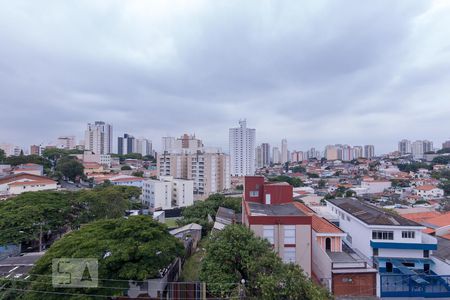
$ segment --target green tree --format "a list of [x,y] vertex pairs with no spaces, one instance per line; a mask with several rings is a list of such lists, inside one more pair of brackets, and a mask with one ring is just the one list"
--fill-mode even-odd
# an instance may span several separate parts
[[417,172],[420,168],[431,170],[432,168],[432,166],[426,163],[418,162],[411,162],[413,163],[403,164],[398,164],[397,166],[401,172]]
[[310,178],[319,178],[319,175],[315,173],[309,173],[308,171],[307,176]]
[[241,204],[242,198],[226,197],[220,194],[213,194],[204,201],[198,201],[194,202],[194,205],[184,208],[182,212],[182,218],[177,221],[178,225],[185,225],[191,223],[197,223],[203,226],[203,234],[205,234],[212,228],[212,224],[208,222],[208,216],[214,218],[219,207],[223,207],[233,209],[237,213],[241,213]]
[[13,166],[16,166],[22,164],[32,163],[41,165],[45,168],[50,168],[51,166],[51,162],[47,159],[43,157],[36,155],[26,155],[28,156],[22,155],[18,155],[20,156],[10,156],[4,159],[4,162]]
[[0,245],[11,243],[19,243],[39,240],[40,224],[44,232],[59,232],[63,227],[68,226],[74,221],[74,207],[72,207],[74,196],[72,193],[53,192],[44,191],[46,192],[33,192],[21,194],[14,198],[3,201],[0,201]]
[[132,173],[132,176],[140,177],[144,177],[144,172],[142,171],[136,171]]
[[444,148],[437,151],[438,154],[443,154],[450,153],[450,148]]
[[84,167],[82,163],[75,158],[69,157],[61,157],[57,162],[55,170],[56,172],[60,172],[63,176],[73,181],[80,177],[84,177]]
[[0,163],[4,162],[6,158],[6,155],[3,149],[0,149]]
[[285,175],[281,175],[275,177],[269,178],[269,181],[274,182],[286,182],[295,187],[299,187],[304,185],[300,178],[287,176]]
[[125,165],[121,167],[121,170],[132,170],[132,169],[129,165]]
[[237,285],[243,278],[246,282],[245,289],[247,297],[258,299],[326,299],[331,298],[325,290],[313,284],[311,280],[307,278],[298,266],[283,264],[281,260],[272,250],[268,241],[255,236],[251,230],[241,225],[229,225],[222,231],[213,233],[206,247],[206,255],[202,262],[200,279],[207,282],[208,289],[214,296],[227,298],[237,295]]
[[291,169],[293,173],[306,173],[306,168],[302,166],[296,166]]
[[[84,226],[77,231],[71,232],[55,243],[37,263],[31,272],[29,289],[50,292],[59,292],[63,290],[52,287],[52,260],[63,257],[70,258],[93,258],[98,260],[98,268],[99,288],[65,288],[63,292],[76,295],[66,295],[64,299],[87,299],[75,294],[122,296],[128,287],[128,280],[135,280],[142,281],[147,279],[160,277],[160,271],[172,263],[174,259],[183,255],[183,247],[179,240],[169,234],[166,226],[157,222],[146,216],[134,216],[132,217],[98,221]],[[23,295],[24,299],[42,299],[43,293],[28,292]],[[44,299],[60,299],[62,295],[47,293]]]
[[435,164],[449,164],[450,162],[450,155],[446,156],[440,156],[436,157],[431,161]]
[[326,183],[328,182],[324,181],[326,180],[320,179],[318,183],[318,188],[321,189],[325,188],[326,187]]

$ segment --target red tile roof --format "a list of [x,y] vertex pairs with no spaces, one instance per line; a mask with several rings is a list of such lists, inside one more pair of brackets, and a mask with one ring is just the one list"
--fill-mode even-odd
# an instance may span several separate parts
[[417,190],[428,191],[438,188],[437,186],[431,185],[422,185],[424,186],[420,186],[415,189]]
[[318,233],[343,233],[343,231],[325,219],[316,215],[314,211],[310,208],[302,203],[298,202],[295,202],[295,206],[304,212],[312,217],[312,229]]
[[431,211],[429,212],[425,212],[411,213],[401,214],[401,216],[410,220],[421,223],[421,222],[425,222],[427,220],[441,215],[442,214],[436,211]]

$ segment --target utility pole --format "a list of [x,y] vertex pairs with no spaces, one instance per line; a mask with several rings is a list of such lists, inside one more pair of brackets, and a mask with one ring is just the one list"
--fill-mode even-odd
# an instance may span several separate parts
[[43,251],[42,250],[42,240],[43,236],[42,227],[42,223],[43,222],[39,223],[40,227],[39,240],[39,252]]

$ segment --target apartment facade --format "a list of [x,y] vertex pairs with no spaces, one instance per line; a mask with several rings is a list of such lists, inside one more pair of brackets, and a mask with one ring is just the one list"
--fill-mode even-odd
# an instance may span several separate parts
[[[401,296],[405,290],[418,285],[425,284],[420,278],[420,274],[433,274],[434,265],[430,257],[433,251],[437,249],[437,239],[422,232],[425,227],[415,222],[352,198],[327,199],[327,205],[329,212],[335,215],[339,220],[339,227],[347,234],[346,241],[350,246],[372,260],[374,268],[378,270],[381,276],[379,295],[384,296]],[[405,276],[409,278],[408,282],[400,284],[394,289],[393,283],[401,277],[397,276]]]
[[254,175],[255,171],[255,141],[256,131],[255,129],[247,128],[246,120],[239,120],[239,127],[229,129],[229,143],[230,165],[230,169],[231,175],[236,176]]
[[158,180],[148,180],[143,183],[142,192],[142,202],[148,206],[152,210],[164,210],[181,207],[186,207],[192,205],[194,201],[193,198],[193,181],[189,180],[175,179],[170,176],[163,176]]
[[106,123],[102,121],[96,121],[93,123],[88,123],[87,128],[85,132],[85,150],[89,150],[96,154],[108,154],[112,153],[112,147],[113,130],[112,125]]
[[117,146],[118,152],[116,152],[120,155],[123,155],[133,153],[137,152],[136,151],[136,140],[132,135],[125,133],[123,137],[118,137],[118,142]]
[[211,153],[207,152],[198,152],[196,153],[164,153],[158,156],[157,160],[158,172],[159,176],[172,176],[175,178],[179,178],[193,181],[194,194],[207,195],[231,189],[231,185],[229,156],[220,152]]
[[251,229],[257,236],[267,239],[272,245],[274,250],[284,261],[299,264],[308,276],[311,276],[311,258],[312,254],[311,249],[312,234],[311,227],[312,218],[299,209],[292,200],[292,186],[286,183],[268,184],[264,184],[264,177],[258,176],[246,176],[244,186],[244,197],[242,215],[242,223]]

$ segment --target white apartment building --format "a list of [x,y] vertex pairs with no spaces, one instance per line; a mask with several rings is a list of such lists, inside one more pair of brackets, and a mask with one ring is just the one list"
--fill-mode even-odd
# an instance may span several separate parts
[[424,150],[424,144],[422,140],[417,140],[412,143],[411,150],[414,159],[422,159],[424,155],[425,151]]
[[385,180],[376,180],[371,179],[367,180],[363,180],[361,183],[361,188],[366,189],[368,194],[372,194],[381,193],[386,189],[390,188],[392,185],[391,181]]
[[364,148],[364,157],[368,159],[370,159],[374,157],[375,155],[375,149],[374,145],[365,145]]
[[59,136],[56,142],[56,147],[60,149],[62,149],[71,150],[76,148],[76,143],[75,136]]
[[186,154],[193,154],[199,151],[203,151],[203,144],[201,140],[195,137],[195,135],[185,134],[179,138],[175,139],[174,137],[162,137],[162,153],[177,154],[185,153]]
[[112,153],[113,146],[112,145],[113,132],[112,125],[106,123],[102,121],[95,121],[95,123],[88,123],[87,128],[85,132],[85,150],[89,150],[96,154],[108,154]]
[[19,146],[17,146],[10,144],[3,143],[1,144],[0,145],[0,149],[4,151],[6,156],[16,156],[20,155],[21,149]]
[[172,176],[175,178],[180,178],[194,181],[194,194],[208,195],[214,193],[221,192],[230,189],[231,185],[229,156],[219,151],[217,152],[198,152],[194,154],[190,154],[174,153],[170,154],[166,153],[159,155],[157,159],[158,173],[161,176]]
[[174,179],[172,176],[161,176],[159,180],[148,180],[143,183],[142,194],[142,202],[153,210],[163,210],[181,207],[186,207],[193,204],[193,180]]
[[261,146],[257,146],[255,152],[255,156],[256,168],[258,169],[263,167],[263,155],[262,148]]
[[112,160],[111,155],[107,154],[94,154],[93,152],[89,151],[84,151],[84,154],[80,158],[83,162],[87,163],[94,162],[102,165],[107,167],[111,167],[111,164]]
[[398,147],[398,151],[399,151],[401,155],[403,155],[411,153],[411,149],[412,149],[411,145],[411,141],[407,140],[408,139],[404,139],[400,141],[399,140]]
[[280,164],[281,162],[281,153],[278,147],[274,147],[272,153],[273,151],[272,156],[272,162],[275,164]]
[[281,144],[281,163],[285,163],[288,162],[289,157],[288,156],[288,148],[287,141],[286,139],[282,139]]
[[[439,274],[438,265],[434,263],[432,259],[433,251],[437,250],[437,242],[436,238],[424,233],[425,227],[415,222],[352,198],[328,199],[327,206],[334,219],[339,219],[339,227],[347,234],[346,243],[353,249],[367,258],[372,260],[373,265],[379,272],[381,279],[377,295],[385,296],[390,292],[395,293],[402,290],[401,284],[396,291],[394,282],[398,283],[399,278],[394,275],[411,276],[411,280],[419,286],[424,284],[428,286],[434,284],[421,279],[417,274]],[[395,276],[387,278],[387,274]],[[408,291],[408,283],[406,283],[406,291]]]
[[417,187],[413,189],[414,194],[415,194],[421,197],[426,200],[437,199],[444,197],[444,190],[432,185],[423,185]]
[[142,156],[153,155],[152,142],[151,140],[144,138],[139,138],[137,139],[136,140],[136,153],[140,153]]
[[234,128],[229,128],[229,143],[230,163],[230,167],[231,175],[236,176],[254,175],[255,171],[255,141],[256,131],[255,129],[247,128],[246,120],[240,120],[239,123],[240,127]]
[[353,149],[353,157],[356,159],[360,158],[364,156],[363,153],[363,147],[361,146],[354,146]]
[[267,143],[263,143],[261,144],[262,154],[262,158],[263,166],[270,166],[270,145]]

